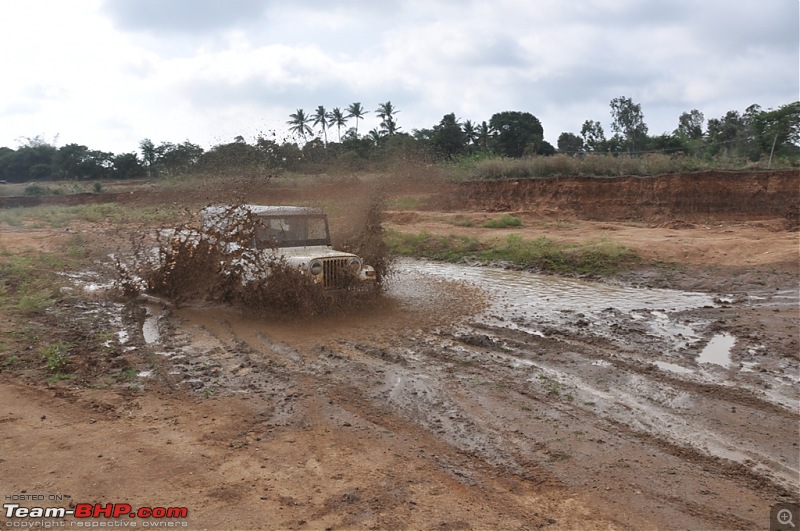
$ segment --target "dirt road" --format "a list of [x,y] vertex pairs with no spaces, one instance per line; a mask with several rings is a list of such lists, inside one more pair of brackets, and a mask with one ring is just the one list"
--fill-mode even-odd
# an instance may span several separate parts
[[[72,278],[75,298],[24,324],[3,315],[0,331],[6,339],[0,381],[0,491],[1,495],[66,494],[73,503],[126,503],[139,506],[188,507],[188,527],[199,529],[642,529],[762,529],[768,526],[771,504],[798,500],[799,478],[798,232],[785,230],[783,218],[768,217],[726,221],[699,219],[677,223],[553,218],[516,208],[525,237],[540,234],[565,241],[603,236],[635,248],[644,257],[678,266],[649,266],[603,282],[466,266],[400,260],[384,297],[343,315],[314,317],[312,322],[265,318],[229,308],[193,304],[177,308],[151,300],[119,300],[105,294],[106,265]],[[49,329],[65,326],[81,349],[74,361],[77,379],[45,384],[33,365],[14,366],[9,360],[41,345]],[[466,208],[455,211],[418,210],[389,213],[387,224],[404,230],[443,233],[463,231],[480,238],[502,237],[497,231],[453,225],[455,217],[481,219],[497,214]],[[5,229],[1,232],[5,248],[22,254],[61,237],[63,229]]]

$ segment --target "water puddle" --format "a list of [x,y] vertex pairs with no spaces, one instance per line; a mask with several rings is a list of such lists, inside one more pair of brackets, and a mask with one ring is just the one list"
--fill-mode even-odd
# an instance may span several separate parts
[[489,290],[502,293],[502,308],[515,313],[527,314],[531,313],[569,311],[598,313],[610,308],[623,312],[645,309],[654,310],[678,311],[713,305],[713,298],[706,294],[664,289],[638,288],[546,275],[487,267],[476,267],[454,264],[402,261],[401,267],[453,280],[465,280]]
[[620,335],[609,326],[619,322],[636,323],[641,330],[665,342],[668,350],[675,352],[699,341],[702,336],[698,331],[705,323],[679,322],[674,313],[714,305],[713,297],[708,294],[665,289],[642,288],[495,268],[419,261],[403,260],[398,263],[399,270],[452,280],[465,281],[480,288],[489,294],[489,308],[477,319],[485,324],[518,330],[540,336],[546,335],[547,326],[559,329],[588,330],[593,334],[616,339]]
[[732,364],[731,355],[731,350],[736,341],[735,337],[728,333],[714,335],[696,359],[697,363],[706,363],[715,364],[728,369]]
[[144,321],[142,328],[143,337],[146,344],[154,344],[159,342],[160,338],[160,334],[158,326],[158,322],[161,312],[160,307],[153,305],[147,305],[146,308],[147,315]]
[[675,364],[667,362],[659,361],[655,361],[654,364],[660,369],[666,371],[672,372],[678,374],[693,374],[694,370]]

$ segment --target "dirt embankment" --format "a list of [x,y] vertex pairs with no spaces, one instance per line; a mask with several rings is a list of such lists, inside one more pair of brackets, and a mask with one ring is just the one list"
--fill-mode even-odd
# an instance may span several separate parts
[[[649,177],[563,177],[559,178],[485,181],[469,181],[451,185],[415,180],[412,188],[414,193],[434,193],[427,209],[503,211],[525,210],[548,216],[599,221],[635,220],[639,221],[696,220],[707,219],[734,221],[782,217],[787,219],[787,228],[797,229],[800,223],[800,171],[795,170],[726,172],[710,171]],[[114,202],[147,204],[191,201],[201,203],[243,200],[279,204],[312,200],[322,201],[341,196],[357,197],[366,193],[363,182],[355,179],[333,183],[324,179],[320,184],[309,187],[277,187],[249,181],[231,183],[222,190],[206,185],[190,190],[163,191],[141,190],[119,193],[0,197],[0,208],[28,207],[43,205],[73,205]],[[378,186],[378,192],[402,193],[407,187],[398,182],[386,182]]]
[[714,219],[731,221],[764,218],[786,217],[796,222],[800,200],[800,171],[730,172],[711,171],[651,177],[622,177],[616,178],[572,177],[537,180],[471,181],[460,184],[456,190],[442,195],[438,202],[447,209],[487,210],[492,211],[535,210],[542,214],[605,221],[637,219],[643,221]]

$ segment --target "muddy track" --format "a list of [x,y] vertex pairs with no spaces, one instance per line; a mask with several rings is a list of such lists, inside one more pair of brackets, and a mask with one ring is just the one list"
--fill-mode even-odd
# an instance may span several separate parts
[[[636,302],[619,305],[616,311],[586,309],[582,312],[527,310],[502,294],[489,292],[489,308],[453,315],[463,285],[425,276],[424,267],[413,275],[415,291],[387,295],[386,311],[367,311],[354,318],[320,318],[315,329],[212,307],[149,311],[161,335],[150,345],[165,367],[155,375],[170,385],[200,395],[233,395],[259,401],[262,412],[231,444],[246,445],[260,433],[275,434],[288,429],[316,429],[322,422],[365,434],[384,433],[437,445],[435,454],[419,449],[438,469],[466,488],[485,488],[490,477],[527,492],[586,492],[614,514],[641,513],[658,527],[757,527],[766,505],[795,498],[798,490],[797,410],[789,405],[797,398],[797,387],[785,383],[785,365],[796,371],[796,359],[760,360],[764,372],[749,373],[694,361],[713,332],[711,297],[663,291],[622,294],[641,303],[663,295],[665,307],[696,304],[696,309],[661,310],[658,302],[639,310]],[[507,509],[511,519],[545,525],[547,521],[518,506]],[[761,347],[756,339],[738,338],[741,355]],[[493,317],[499,304],[511,318],[499,321]],[[671,353],[667,365],[661,365],[664,351]]]

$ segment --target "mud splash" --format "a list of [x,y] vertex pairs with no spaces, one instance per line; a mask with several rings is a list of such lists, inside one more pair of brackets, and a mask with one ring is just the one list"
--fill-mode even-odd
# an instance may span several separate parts
[[351,232],[342,245],[375,266],[378,279],[378,290],[368,293],[358,289],[357,280],[346,271],[342,271],[335,290],[327,290],[298,268],[289,264],[276,247],[263,250],[250,248],[256,232],[263,229],[262,222],[251,212],[240,204],[228,206],[220,217],[227,220],[224,225],[199,228],[198,222],[188,222],[173,228],[136,234],[133,244],[133,258],[126,262],[117,259],[117,286],[127,295],[145,293],[158,296],[179,305],[195,300],[234,306],[263,314],[282,315],[311,315],[341,311],[359,304],[365,298],[379,294],[382,282],[388,274],[391,258],[383,238],[380,204],[371,204],[365,215],[365,224],[360,231]]

